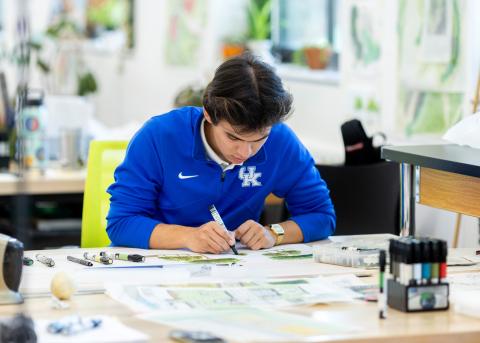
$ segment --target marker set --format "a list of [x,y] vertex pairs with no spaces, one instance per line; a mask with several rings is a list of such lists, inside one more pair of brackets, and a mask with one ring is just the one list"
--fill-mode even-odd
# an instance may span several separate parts
[[110,257],[106,256],[101,252],[100,254],[95,254],[87,252],[84,252],[84,259],[87,260],[108,265],[113,263],[113,261]]
[[418,239],[409,237],[390,241],[389,254],[390,252],[390,270],[394,280],[404,285],[436,284],[445,282],[447,274],[447,255],[448,251],[446,241],[435,239]]
[[434,239],[406,237],[395,240],[391,240],[389,248],[390,262],[390,271],[392,278],[388,280],[387,293],[388,305],[392,307],[406,312],[415,311],[420,311],[441,310],[448,309],[449,303],[448,299],[449,291],[449,286],[446,281],[447,271],[447,258],[448,250],[446,241]]
[[112,260],[119,260],[135,262],[145,262],[145,256],[137,254],[118,253],[110,252],[105,252],[103,251],[99,253],[101,254],[99,255],[104,256]]
[[[68,261],[91,267],[91,266],[95,265],[91,262],[95,262],[107,265],[112,264],[114,260],[119,260],[135,262],[145,262],[145,256],[137,254],[117,253],[112,253],[103,251],[98,254],[88,252],[84,252],[83,259],[72,256],[67,256]],[[40,262],[49,267],[55,267],[55,261],[50,257],[45,256],[40,254],[36,254],[36,259]],[[33,264],[33,260],[27,257],[23,257],[23,265],[29,266]]]
[[84,254],[84,258],[87,260],[96,262],[108,265],[113,263],[114,260],[119,260],[135,262],[145,262],[145,256],[136,254],[118,253],[102,251],[98,254],[94,254],[86,252]]

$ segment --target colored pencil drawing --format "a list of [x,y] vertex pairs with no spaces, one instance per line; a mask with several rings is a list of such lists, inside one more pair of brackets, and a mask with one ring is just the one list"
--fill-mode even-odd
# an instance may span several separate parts
[[110,296],[131,307],[136,311],[154,310],[159,311],[194,310],[225,310],[233,307],[262,306],[277,307],[312,304],[334,301],[350,301],[360,295],[345,288],[339,288],[320,279],[281,279],[274,282],[258,282],[250,280],[242,282],[201,283],[178,287],[174,284],[170,285],[112,285],[107,292]]
[[401,129],[407,136],[428,134],[435,135],[441,135],[450,127],[460,120],[464,116],[468,88],[465,82],[467,69],[466,65],[468,46],[461,38],[467,27],[462,19],[462,14],[466,10],[464,1],[426,0],[413,1],[401,0],[399,4],[398,22],[399,66],[399,78],[396,127]]
[[263,254],[263,255],[275,260],[294,259],[301,259],[312,258],[313,256],[312,254],[308,253],[306,254],[299,250],[285,250],[282,249],[271,252],[268,252]]
[[177,255],[158,255],[157,257],[164,260],[182,262],[191,262],[199,260],[203,260],[207,259],[205,256],[199,255],[179,254],[175,254]]
[[184,262],[199,264],[233,264],[241,261],[236,258],[209,258],[205,256],[201,255],[179,254],[174,255],[158,255],[158,258],[169,261]]
[[190,262],[192,263],[201,264],[234,264],[240,262],[240,259],[234,258],[213,258],[211,259],[196,260]]

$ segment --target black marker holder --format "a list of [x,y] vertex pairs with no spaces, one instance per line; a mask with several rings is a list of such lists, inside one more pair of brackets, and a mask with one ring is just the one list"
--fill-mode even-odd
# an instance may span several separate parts
[[388,306],[404,312],[438,311],[443,310],[447,310],[449,307],[449,284],[447,283],[428,284],[416,285],[404,285],[390,278],[387,285],[387,300]]

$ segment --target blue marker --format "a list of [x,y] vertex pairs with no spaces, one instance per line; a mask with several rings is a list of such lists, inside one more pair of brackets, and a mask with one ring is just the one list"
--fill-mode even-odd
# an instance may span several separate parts
[[430,282],[431,278],[431,251],[430,242],[427,240],[422,240],[421,245],[422,243],[422,283],[425,284]]

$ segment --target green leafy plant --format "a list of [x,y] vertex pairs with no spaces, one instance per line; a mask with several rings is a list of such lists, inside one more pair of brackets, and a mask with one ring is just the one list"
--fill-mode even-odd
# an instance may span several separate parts
[[202,87],[189,85],[180,91],[176,96],[174,102],[174,107],[195,106],[199,107],[203,106],[203,98],[204,88]]
[[304,50],[305,49],[301,48],[296,50],[292,53],[292,63],[301,66],[307,66],[307,62],[305,56]]
[[248,38],[254,40],[265,40],[269,38],[271,30],[270,24],[271,6],[271,0],[251,0],[249,4],[248,11],[248,26],[249,24]]
[[46,35],[53,39],[57,39],[70,37],[81,38],[83,34],[81,29],[72,21],[65,17],[62,17],[59,21],[49,26],[46,31]]
[[374,113],[378,113],[380,109],[379,106],[379,104],[373,99],[369,99],[366,107],[367,111]]
[[36,65],[43,74],[48,74],[51,72],[51,68],[49,64],[46,60],[41,57],[41,52],[43,48],[43,46],[41,42],[32,40],[29,43],[30,51],[35,53],[36,55]]
[[97,91],[98,87],[96,80],[94,76],[91,72],[87,72],[83,73],[78,76],[77,90],[77,94],[81,96],[86,96],[86,95],[95,93]]
[[354,103],[354,109],[358,111],[363,109],[363,102],[362,98],[357,96],[356,98],[355,96]]

